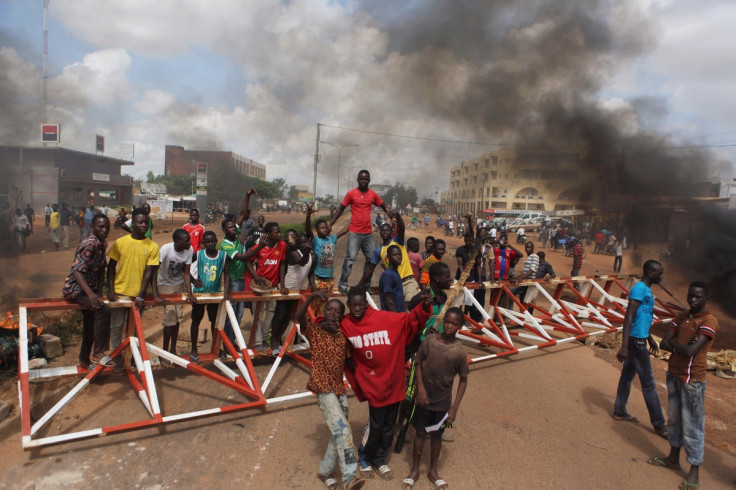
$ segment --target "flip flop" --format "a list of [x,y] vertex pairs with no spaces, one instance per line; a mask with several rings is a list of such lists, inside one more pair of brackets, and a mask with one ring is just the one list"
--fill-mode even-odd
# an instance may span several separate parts
[[200,365],[200,362],[198,354],[194,354],[190,352],[189,355],[190,362],[191,362],[196,365]]
[[651,465],[658,466],[670,469],[677,470],[681,470],[680,464],[672,465],[666,462],[663,458],[658,457],[654,457],[647,460],[647,463]]
[[636,423],[640,422],[640,419],[634,416],[627,414],[623,416],[613,415],[613,419],[619,421],[627,421],[629,422]]
[[338,481],[334,478],[330,476],[324,475],[317,475],[320,480],[324,485],[326,487],[331,490],[335,490],[338,486]]
[[384,480],[389,480],[393,479],[393,472],[389,466],[385,464],[383,465],[382,465],[376,469],[379,476]]
[[699,488],[700,484],[699,482],[697,483],[690,483],[686,481],[688,480],[683,480],[679,487],[680,490],[695,489]]
[[414,479],[410,478],[405,478],[402,482],[402,488],[405,490],[410,490],[414,487],[415,483],[416,483]]
[[427,475],[427,477],[434,487],[435,490],[447,490],[449,487],[446,481],[442,479],[438,479],[433,481],[429,475]]

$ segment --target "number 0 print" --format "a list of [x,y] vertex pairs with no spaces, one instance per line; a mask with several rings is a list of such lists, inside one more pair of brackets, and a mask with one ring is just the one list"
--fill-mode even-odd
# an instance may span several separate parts
[[366,352],[365,350],[365,356],[367,359],[371,359],[373,358],[373,354],[371,350],[367,350]]

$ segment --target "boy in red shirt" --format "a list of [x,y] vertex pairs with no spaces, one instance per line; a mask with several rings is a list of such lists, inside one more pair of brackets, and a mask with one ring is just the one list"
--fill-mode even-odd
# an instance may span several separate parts
[[397,313],[377,310],[368,307],[365,288],[358,286],[350,289],[348,293],[348,313],[341,322],[340,329],[350,342],[354,369],[347,372],[359,400],[367,399],[369,403],[369,420],[370,432],[363,452],[360,456],[361,475],[372,479],[375,467],[381,478],[388,480],[393,478],[393,472],[386,463],[386,458],[390,451],[400,403],[405,397],[404,351],[406,346],[415,336],[419,328],[423,328],[431,313],[432,297],[427,294],[422,302],[409,313]]
[[199,222],[200,216],[199,210],[196,208],[190,209],[189,222],[185,224],[182,228],[189,234],[191,246],[193,250],[193,254],[196,255],[201,246],[205,229],[203,225]]
[[672,353],[668,362],[667,380],[668,398],[668,417],[667,424],[668,440],[671,446],[670,453],[666,458],[655,457],[648,460],[649,464],[677,470],[681,469],[679,460],[681,448],[684,446],[691,468],[686,478],[680,485],[680,489],[699,488],[699,468],[703,462],[705,426],[705,403],[707,354],[714,341],[715,336],[719,328],[719,321],[705,309],[711,292],[709,286],[701,281],[690,283],[687,299],[691,309],[677,316],[672,325],[666,332],[660,344],[661,348]]

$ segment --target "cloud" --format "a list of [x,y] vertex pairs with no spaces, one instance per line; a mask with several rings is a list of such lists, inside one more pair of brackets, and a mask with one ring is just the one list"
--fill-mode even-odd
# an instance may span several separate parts
[[132,60],[129,54],[123,49],[106,49],[86,54],[81,62],[74,63],[63,68],[61,74],[49,80],[49,90],[54,100],[61,104],[78,107],[93,106],[103,106],[118,103],[130,97],[132,93],[128,78],[128,73]]

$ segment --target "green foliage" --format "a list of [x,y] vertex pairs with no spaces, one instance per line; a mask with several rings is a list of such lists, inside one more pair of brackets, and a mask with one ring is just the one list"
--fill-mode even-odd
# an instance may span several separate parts
[[280,178],[276,178],[271,181],[277,188],[279,193],[278,197],[280,198],[283,197],[289,186],[288,185],[285,180],[285,179]]
[[423,197],[420,202],[420,206],[426,208],[430,208],[434,207],[438,205],[435,200],[429,197]]
[[392,202],[395,195],[396,199],[396,205],[400,208],[405,208],[407,204],[411,204],[413,208],[417,201],[417,190],[412,186],[407,186],[402,183],[397,183],[388,190],[383,196],[383,200],[390,205]]
[[298,196],[299,192],[296,188],[296,186],[291,186],[289,187],[288,196],[288,200],[293,202],[298,200]]

